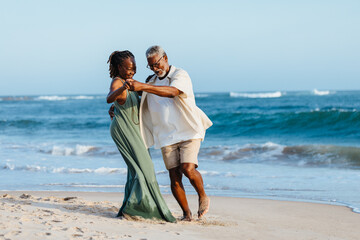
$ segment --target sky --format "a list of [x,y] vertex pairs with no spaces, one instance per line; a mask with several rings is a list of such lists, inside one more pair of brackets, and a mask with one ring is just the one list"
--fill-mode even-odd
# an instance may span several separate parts
[[115,0],[97,1],[93,0],[13,1],[0,0],[0,96],[17,95],[95,94],[108,94],[110,83],[107,61],[110,54],[116,50],[130,50],[135,56],[138,69],[134,79],[142,81],[152,73],[146,66],[145,50],[150,46],[159,45],[164,48],[172,65],[182,68],[188,72],[192,80],[194,92],[254,92],[312,90],[360,90],[360,1],[356,0],[311,0],[262,0],[237,1],[187,0],[177,1]]

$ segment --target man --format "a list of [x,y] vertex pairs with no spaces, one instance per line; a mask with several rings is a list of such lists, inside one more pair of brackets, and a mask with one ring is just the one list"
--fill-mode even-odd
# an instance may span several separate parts
[[130,79],[126,80],[132,91],[143,91],[141,100],[139,117],[140,121],[140,128],[143,139],[147,148],[154,146],[161,149],[165,165],[169,172],[171,183],[171,189],[173,194],[183,211],[183,220],[191,221],[192,215],[186,197],[182,181],[183,174],[187,177],[198,194],[199,202],[198,217],[200,218],[209,210],[210,200],[205,193],[201,174],[196,170],[198,163],[197,157],[200,147],[200,143],[204,138],[206,129],[213,124],[208,118],[196,105],[191,80],[187,72],[168,63],[168,58],[164,50],[159,46],[152,46],[146,52],[148,66],[155,74],[151,76],[147,79],[147,83],[143,83]]

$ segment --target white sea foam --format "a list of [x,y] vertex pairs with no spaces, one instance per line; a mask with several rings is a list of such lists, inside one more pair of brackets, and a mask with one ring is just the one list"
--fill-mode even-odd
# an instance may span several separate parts
[[66,173],[70,174],[81,173],[88,173],[105,174],[109,174],[118,173],[123,174],[123,175],[127,173],[127,169],[123,168],[113,168],[101,167],[96,169],[84,168],[83,169],[79,168],[71,168],[59,167],[61,168],[56,168],[52,169],[51,173]]
[[82,169],[76,168],[71,168],[59,167],[61,168],[56,168],[52,169],[51,173],[70,173],[68,174],[75,173],[90,173],[95,171],[92,169],[86,168]]
[[78,96],[72,97],[72,99],[81,100],[94,99],[94,97],[92,96],[83,96],[82,95]]
[[88,168],[75,168],[57,167],[59,168],[53,167],[48,167],[35,165],[31,165],[17,166],[13,164],[7,163],[1,167],[0,168],[1,169],[15,171],[29,171],[38,172],[59,173],[74,174],[85,173],[106,174],[113,174],[115,173],[124,175],[128,172],[126,168],[116,168],[102,167],[94,169]]
[[282,96],[282,93],[279,91],[275,91],[277,92],[260,93],[242,93],[230,92],[230,97],[235,97],[252,98],[277,98]]
[[160,171],[158,171],[157,170],[156,175],[167,174],[168,174],[168,171],[164,170]]
[[325,95],[329,95],[330,93],[331,92],[327,90],[325,91],[320,91],[316,89],[314,89],[313,92],[314,95],[322,96]]
[[[53,146],[52,150],[48,153],[50,153],[53,155],[62,156],[79,155],[83,155],[87,153],[91,152],[97,149],[95,146],[85,145],[81,145],[77,144],[74,148],[61,146]],[[46,152],[45,150],[44,152]]]
[[312,112],[321,112],[319,111],[326,112],[358,112],[358,109],[348,109],[336,108],[334,107],[330,109],[324,109],[316,108],[313,110],[310,111]]
[[75,187],[88,188],[123,188],[126,186],[124,185],[101,185],[87,184],[89,185],[85,184],[72,184],[67,186],[71,187]]
[[94,173],[103,174],[109,174],[116,173],[125,174],[127,173],[127,169],[123,168],[114,168],[102,167],[97,169],[96,170],[95,168]]
[[12,171],[17,170],[32,171],[36,172],[41,171],[46,171],[46,167],[39,166],[33,165],[17,166],[16,166],[13,164],[6,163],[3,167],[0,168],[10,170]]
[[[13,164],[6,163],[3,167],[0,167],[5,170],[18,171],[46,172],[48,173],[59,174],[59,173],[64,174],[77,174],[90,173],[102,175],[115,174],[127,175],[127,168],[116,168],[102,167],[94,169],[88,168],[75,168],[57,167],[59,168],[51,167],[47,167],[34,165],[16,166]],[[204,176],[214,177],[218,176],[229,177],[236,177],[236,175],[230,172],[224,172],[212,171],[200,170],[199,172]],[[165,170],[156,172],[156,175],[167,173],[168,172]],[[169,186],[161,186],[166,188]],[[59,185],[56,182],[55,185]],[[81,187],[79,184],[77,187]],[[90,185],[86,185],[85,187]],[[74,186],[76,185],[71,185]]]
[[203,176],[207,175],[208,176],[216,176],[220,175],[220,173],[216,171],[211,171],[199,170],[199,171]]
[[195,94],[195,97],[198,98],[205,98],[209,96],[209,94],[202,94],[198,93],[200,94]]
[[87,96],[83,95],[75,96],[63,96],[52,95],[48,96],[40,96],[34,99],[36,100],[40,100],[55,101],[60,101],[72,99],[75,100],[84,100],[95,99],[95,97],[93,96]]
[[358,207],[349,206],[351,209],[352,207],[353,212],[358,213],[360,214],[360,208]]
[[41,100],[56,101],[61,101],[69,99],[67,98],[69,97],[62,96],[58,96],[54,95],[56,96],[40,96],[37,98],[35,99],[37,100]]

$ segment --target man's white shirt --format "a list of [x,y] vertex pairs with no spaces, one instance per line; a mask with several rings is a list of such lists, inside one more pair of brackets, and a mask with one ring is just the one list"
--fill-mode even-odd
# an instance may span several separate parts
[[171,86],[176,88],[182,92],[180,95],[173,98],[161,97],[154,94],[143,92],[140,107],[140,111],[139,115],[140,121],[140,130],[145,144],[148,148],[153,145],[157,148],[171,145],[182,141],[186,141],[192,139],[204,139],[206,129],[212,125],[212,123],[208,117],[196,105],[191,80],[187,72],[179,68],[171,66],[169,73],[164,79],[160,80],[156,75],[149,80],[148,84],[159,86]]
[[[204,138],[191,127],[186,121],[183,116],[180,110],[176,106],[173,98],[161,97],[154,94],[148,93],[147,98],[149,109],[152,109],[149,111],[153,127],[153,131],[154,143],[155,148],[159,148],[171,145],[179,142],[189,140],[191,139]],[[167,78],[161,80],[158,78],[156,78],[152,85],[159,86],[170,86],[170,80]]]

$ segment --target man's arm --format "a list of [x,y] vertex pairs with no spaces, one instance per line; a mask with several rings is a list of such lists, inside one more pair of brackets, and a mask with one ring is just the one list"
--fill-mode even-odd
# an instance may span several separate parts
[[148,84],[139,82],[135,80],[128,80],[128,83],[132,91],[143,91],[157,95],[163,97],[173,98],[181,94],[181,91],[174,87],[168,86],[155,86]]

